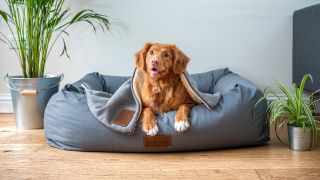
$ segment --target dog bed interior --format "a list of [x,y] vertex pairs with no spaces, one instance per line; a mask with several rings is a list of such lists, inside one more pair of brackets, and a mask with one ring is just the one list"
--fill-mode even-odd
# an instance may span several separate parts
[[103,75],[96,73],[89,74],[73,84],[68,84],[50,99],[45,110],[44,123],[45,136],[49,145],[57,148],[66,150],[87,151],[128,152],[157,152],[184,151],[205,150],[236,147],[261,145],[269,141],[269,127],[266,121],[267,111],[267,105],[265,101],[261,102],[255,107],[256,102],[263,96],[262,92],[251,82],[225,68],[203,73],[190,75],[196,83],[199,90],[205,93],[212,93],[220,92],[222,96],[217,106],[212,110],[206,108],[204,104],[200,104],[193,107],[189,117],[191,126],[186,132],[180,133],[174,129],[174,123],[175,111],[168,112],[157,116],[159,131],[158,135],[154,137],[147,136],[141,129],[140,121],[136,126],[135,131],[131,134],[117,132],[108,128],[96,119],[89,110],[86,99],[86,95],[84,91],[81,87],[81,83],[85,82],[94,90],[114,94],[120,86],[131,77],[126,77]]

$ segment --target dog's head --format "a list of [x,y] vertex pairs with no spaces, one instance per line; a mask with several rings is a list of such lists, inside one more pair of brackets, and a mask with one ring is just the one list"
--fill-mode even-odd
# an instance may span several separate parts
[[151,43],[146,43],[142,49],[135,54],[136,58],[136,66],[139,70],[147,73],[152,78],[161,78],[166,76],[171,73],[180,74],[184,72],[189,61],[189,58],[180,50],[174,45],[169,44]]

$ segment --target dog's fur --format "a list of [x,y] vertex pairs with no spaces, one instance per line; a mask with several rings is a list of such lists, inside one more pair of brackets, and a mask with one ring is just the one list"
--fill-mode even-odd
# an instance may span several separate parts
[[184,72],[190,59],[185,54],[174,45],[169,44],[151,43],[146,43],[143,49],[136,53],[136,66],[142,75],[143,77],[143,83],[137,86],[140,92],[143,108],[141,119],[143,131],[152,136],[156,135],[158,131],[157,124],[154,113],[160,113],[177,110],[175,118],[175,129],[180,132],[182,132],[188,129],[190,125],[188,119],[191,108],[196,104],[191,98],[181,81],[180,74]]

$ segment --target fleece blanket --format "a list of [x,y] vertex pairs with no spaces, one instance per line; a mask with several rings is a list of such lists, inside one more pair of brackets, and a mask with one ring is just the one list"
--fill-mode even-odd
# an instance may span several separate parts
[[[138,91],[138,84],[143,83],[143,78],[142,74],[139,70],[135,69],[132,78],[123,83],[116,92],[112,94],[105,92],[92,90],[88,84],[84,83],[82,85],[85,91],[87,102],[89,109],[94,117],[100,122],[107,127],[115,131],[128,134],[132,134],[134,131],[142,111],[142,107],[141,98],[142,94]],[[191,78],[188,72],[185,72],[180,75],[181,80],[183,84],[194,101],[199,104],[203,104],[209,109],[213,109],[218,104],[221,97],[221,93],[219,92],[212,94],[204,93],[199,90],[197,86],[197,82]]]

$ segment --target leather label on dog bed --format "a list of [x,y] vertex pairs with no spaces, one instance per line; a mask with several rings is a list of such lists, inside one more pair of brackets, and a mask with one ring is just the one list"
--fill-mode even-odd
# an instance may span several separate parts
[[144,136],[143,140],[144,142],[144,148],[150,149],[151,148],[170,148],[172,146],[171,137],[172,136],[161,135],[158,135],[154,136]]
[[124,110],[123,110],[113,122],[113,124],[119,125],[125,127],[127,126],[133,117],[134,115],[134,111],[133,111],[126,109]]

